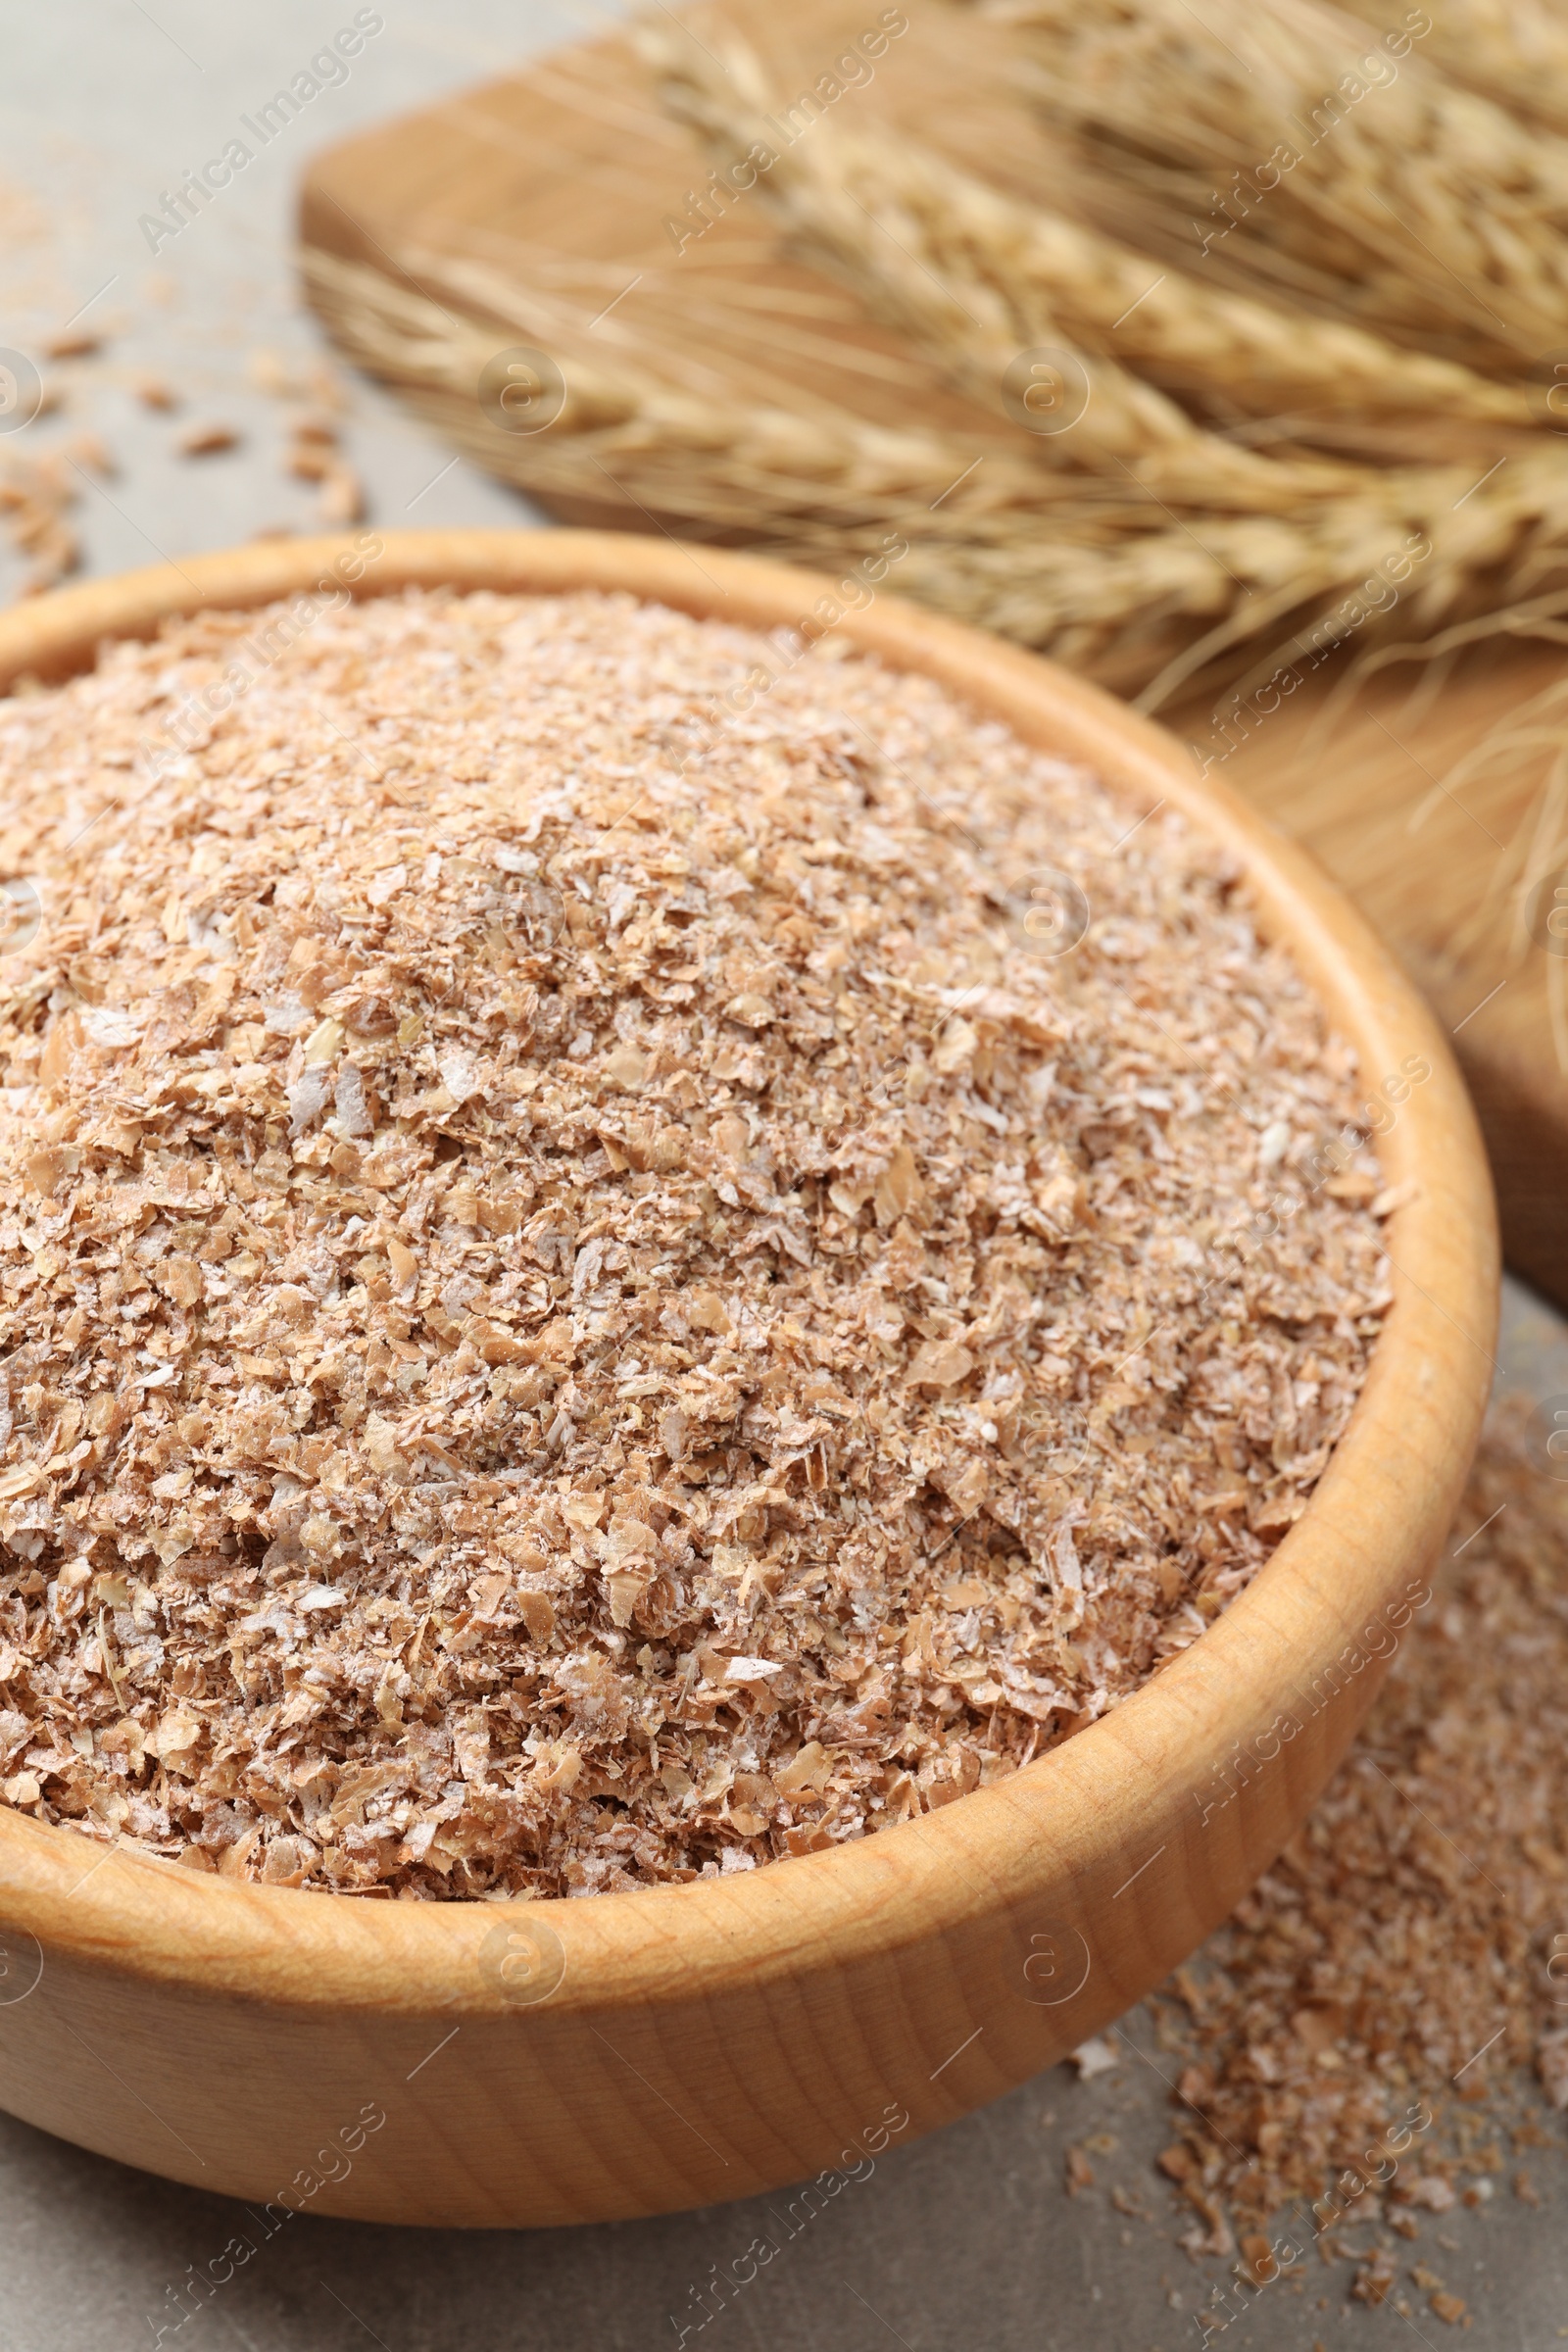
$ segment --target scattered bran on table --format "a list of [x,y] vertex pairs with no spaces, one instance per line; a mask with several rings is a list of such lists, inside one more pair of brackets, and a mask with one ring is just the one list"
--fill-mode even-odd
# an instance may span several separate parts
[[[1547,1474],[1524,1404],[1494,1409],[1429,1604],[1412,1623],[1359,1741],[1305,1825],[1227,1923],[1151,2003],[1162,2047],[1181,2062],[1175,2101],[1181,2136],[1159,2161],[1199,2217],[1182,2241],[1195,2256],[1235,2256],[1258,2283],[1279,2276],[1272,2246],[1359,2263],[1352,2293],[1374,2307],[1392,2296],[1408,2318],[1411,2283],[1439,2319],[1466,2323],[1466,2305],[1445,2281],[1443,2243],[1416,2258],[1407,2244],[1498,2193],[1539,2202],[1530,2168],[1538,2153],[1568,2153],[1527,2091],[1527,2069],[1554,2110],[1568,2109],[1568,1847],[1561,1803],[1568,1736],[1568,1485]],[[1415,2107],[1430,2120],[1405,2137],[1391,2171],[1389,2128]]]
[[[237,1877],[405,1897],[583,1893],[747,1867],[880,1828],[1011,1771],[1137,1688],[1246,1586],[1302,1507],[1356,1396],[1389,1295],[1371,1150],[1313,1159],[1355,1114],[1354,1066],[1283,952],[1260,945],[1239,874],[1168,809],[1149,817],[920,680],[853,656],[595,594],[538,599],[414,593],[343,609],[206,614],[106,652],[94,674],[0,706],[1,871],[36,876],[45,917],[0,999],[0,1335],[9,1398],[0,1484],[0,1775],[12,1805]],[[1066,874],[1087,894],[1088,936],[1039,939]],[[1283,1194],[1278,1230],[1240,1230]]]

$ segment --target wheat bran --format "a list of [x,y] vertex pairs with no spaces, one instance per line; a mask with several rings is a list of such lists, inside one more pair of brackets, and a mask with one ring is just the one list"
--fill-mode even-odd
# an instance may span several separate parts
[[[1353,1069],[1283,953],[1260,946],[1238,875],[1169,811],[1139,812],[916,677],[619,598],[409,595],[337,610],[206,614],[106,652],[93,675],[0,706],[1,871],[36,876],[46,914],[0,999],[0,1342],[8,1397],[0,1491],[0,1776],[12,1805],[233,1876],[404,1897],[584,1893],[750,1866],[894,1823],[1014,1769],[1137,1688],[1247,1584],[1301,1508],[1356,1396],[1388,1297],[1371,1151],[1313,1160],[1354,1111]],[[1063,905],[1083,891],[1087,936],[1039,937],[1041,875]],[[1282,1192],[1297,1212],[1245,1250],[1237,1228]]]
[[[1269,2245],[1358,2264],[1352,2294],[1375,2307],[1391,2297],[1408,2318],[1408,2280],[1438,2317],[1459,2325],[1465,2308],[1444,2282],[1445,2216],[1503,2194],[1539,2204],[1527,2163],[1537,2151],[1566,2152],[1525,2085],[1529,2070],[1550,2109],[1568,2109],[1568,1858],[1559,1802],[1568,1725],[1568,1494],[1532,1453],[1526,1408],[1515,1403],[1494,1411],[1430,1604],[1413,1623],[1360,1740],[1306,1824],[1223,1928],[1152,2004],[1160,2043],[1177,2063],[1179,2138],[1159,2161],[1198,2216],[1181,2242],[1196,2256],[1241,2256],[1254,2278],[1278,2277]],[[1401,2154],[1391,2164],[1390,2125],[1415,2111],[1418,2130],[1405,2127]],[[1434,2230],[1436,2270],[1404,2249]]]

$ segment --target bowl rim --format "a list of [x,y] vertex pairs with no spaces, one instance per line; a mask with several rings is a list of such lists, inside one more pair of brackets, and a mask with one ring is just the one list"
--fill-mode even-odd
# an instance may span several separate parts
[[1496,1311],[1497,1250],[1491,1185],[1476,1124],[1446,1037],[1370,927],[1312,859],[1149,720],[1039,657],[881,592],[853,610],[828,576],[750,556],[612,531],[520,529],[345,533],[258,543],[75,586],[0,614],[0,697],[23,676],[51,681],[92,667],[105,639],[152,635],[165,617],[299,597],[390,595],[415,585],[536,595],[604,588],[762,630],[827,628],[894,666],[922,672],[1045,750],[1087,766],[1139,806],[1174,806],[1244,863],[1266,936],[1288,940],[1304,978],[1367,1072],[1393,1072],[1413,1053],[1432,1064],[1380,1142],[1387,1179],[1404,1198],[1387,1220],[1394,1295],[1360,1397],[1305,1510],[1259,1573],[1194,1643],[1105,1715],[1005,1781],[875,1835],[748,1873],[577,1900],[369,1902],[226,1881],[116,1845],[88,1851],[80,1835],[0,1806],[0,1914],[7,1926],[89,1966],[208,1994],[292,2007],[499,2015],[518,2002],[488,1957],[500,1918],[521,1920],[557,1981],[523,1997],[585,2013],[825,1970],[877,1949],[958,1936],[975,1916],[1022,1899],[1045,1877],[1073,1886],[1079,1916],[1102,1919],[1121,1894],[1096,1876],[1106,1847],[1126,1854],[1177,1821],[1220,1757],[1245,1746],[1284,1691],[1340,1671],[1376,1688],[1382,1651],[1345,1665],[1399,1592],[1412,1592],[1446,1528],[1484,1409]]

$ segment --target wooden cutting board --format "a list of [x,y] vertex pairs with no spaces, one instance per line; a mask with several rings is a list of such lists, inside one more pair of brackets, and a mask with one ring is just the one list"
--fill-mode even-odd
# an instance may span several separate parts
[[[686,220],[708,169],[692,138],[662,114],[631,46],[618,35],[563,52],[539,66],[355,137],[317,158],[302,192],[303,257],[356,265],[493,328],[498,349],[522,343],[653,364],[664,381],[708,399],[812,411],[825,402],[886,425],[940,424],[980,451],[1019,447],[1022,433],[957,395],[836,283],[783,256],[760,203],[739,204],[678,251],[667,221]],[[1563,672],[1555,651],[1495,645],[1469,657],[1425,710],[1410,706],[1415,667],[1375,677],[1325,734],[1326,666],[1240,728],[1200,705],[1165,718],[1283,827],[1309,845],[1392,942],[1450,1031],[1488,1134],[1510,1264],[1568,1306],[1568,1221],[1557,1193],[1568,1136],[1568,916],[1549,929],[1558,867],[1568,908],[1568,815],[1543,799],[1550,751],[1516,768],[1494,760],[1457,784],[1449,772],[1491,728]],[[1062,172],[1015,87],[1008,36],[973,19],[916,4],[864,79],[834,103],[893,122],[1016,194],[1062,201]],[[417,405],[440,427],[564,520],[686,535],[686,525],[626,494],[609,471],[591,497],[539,487],[536,444],[484,426],[475,403],[421,397]],[[883,13],[873,0],[800,0],[784,24],[759,0],[729,0],[725,13],[766,56],[785,89],[808,90]]]

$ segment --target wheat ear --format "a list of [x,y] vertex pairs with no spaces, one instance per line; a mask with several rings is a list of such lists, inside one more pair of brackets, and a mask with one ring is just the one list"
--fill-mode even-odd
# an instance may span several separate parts
[[[1483,93],[1517,117],[1560,135],[1568,134],[1568,20],[1545,0],[1429,0],[1431,29],[1422,42],[1424,52],[1453,79]],[[1404,29],[1410,13],[1401,0],[1345,0],[1349,11],[1387,35]]]
[[1362,329],[1314,318],[1209,286],[1082,223],[1009,198],[904,135],[814,122],[809,138],[775,149],[777,100],[755,50],[737,40],[701,43],[662,21],[642,29],[643,52],[661,75],[666,105],[695,127],[731,169],[772,155],[755,184],[797,241],[848,280],[867,304],[994,403],[1007,359],[1053,339],[1145,375],[1170,395],[1259,417],[1287,416],[1299,438],[1328,411],[1340,434],[1358,417],[1429,415],[1480,424],[1529,427],[1534,420],[1528,394],[1449,363],[1406,352]]
[[[1044,649],[1155,706],[1196,683],[1227,675],[1294,623],[1307,633],[1325,611],[1329,631],[1370,643],[1395,609],[1402,626],[1435,627],[1489,588],[1559,562],[1568,534],[1568,470],[1554,451],[1532,454],[1478,487],[1456,468],[1365,475],[1358,488],[1287,517],[1166,509],[1135,484],[1040,466],[1003,447],[931,431],[893,432],[818,403],[811,415],[708,399],[673,388],[622,354],[611,365],[593,351],[587,308],[572,317],[557,296],[518,283],[487,264],[401,249],[391,258],[400,277],[307,247],[303,260],[312,300],[348,354],[396,385],[457,444],[515,486],[571,511],[632,508],[694,538],[751,545],[842,572],[899,539],[908,547],[888,584],[944,611]],[[528,437],[500,429],[480,404],[479,377],[497,351],[522,339],[555,355],[565,378],[565,405],[550,428]],[[1396,600],[1386,582],[1409,546],[1423,547]],[[419,279],[443,287],[441,303],[413,290]]]
[[1193,256],[1221,254],[1270,284],[1409,342],[1448,349],[1481,367],[1513,374],[1568,341],[1568,142],[1520,122],[1490,99],[1457,85],[1420,55],[1408,30],[1397,56],[1361,22],[1312,0],[1205,0],[1200,12],[1178,0],[987,0],[987,12],[1018,25],[1041,72],[1043,99],[1055,120],[1074,128],[1109,174],[1146,193],[1150,215],[1176,202],[1193,220]]

